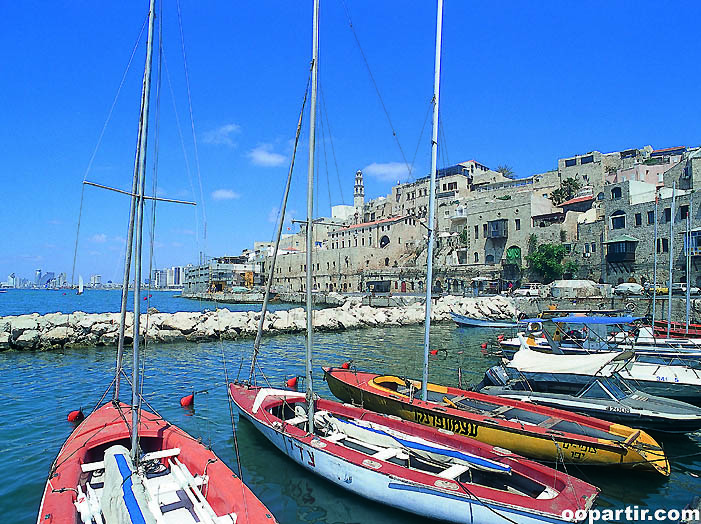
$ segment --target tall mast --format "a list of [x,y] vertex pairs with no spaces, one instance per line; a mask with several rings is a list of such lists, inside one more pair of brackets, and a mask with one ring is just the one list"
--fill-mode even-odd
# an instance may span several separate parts
[[656,318],[656,304],[657,282],[657,256],[658,251],[657,247],[658,239],[658,205],[659,195],[656,189],[655,197],[654,220],[654,238],[653,251],[654,255],[653,272],[653,291],[652,314],[652,331],[654,337],[654,330]]
[[690,276],[691,264],[690,250],[691,238],[691,218],[693,210],[693,191],[690,195],[690,199],[689,206],[686,218],[687,219],[686,226],[685,244],[686,266],[686,317],[685,332],[687,335],[689,331],[690,313],[690,292],[691,280]]
[[434,226],[437,158],[438,136],[439,96],[442,25],[442,16],[443,0],[438,0],[437,9],[437,21],[435,55],[433,110],[432,142],[431,155],[431,166],[429,190],[428,228],[428,235],[427,268],[425,314],[424,361],[422,383],[422,400],[427,401],[428,364],[431,310],[433,250],[435,233]]
[[308,175],[307,197],[306,244],[306,308],[307,330],[306,353],[306,399],[308,407],[308,426],[310,434],[314,432],[314,402],[312,368],[313,327],[312,278],[313,218],[313,197],[315,142],[316,103],[318,74],[319,8],[319,0],[315,0],[313,11],[313,45],[311,91],[309,146]]
[[672,288],[673,266],[674,227],[675,215],[676,182],[673,183],[673,189],[671,207],[670,233],[669,244],[669,263],[668,286],[668,300],[667,323],[667,339],[670,335],[672,304]]
[[134,286],[133,356],[131,416],[131,453],[132,461],[136,464],[138,457],[138,440],[139,370],[140,303],[142,236],[144,195],[149,106],[151,79],[151,66],[153,50],[154,25],[155,17],[155,0],[150,0],[149,9],[149,23],[145,69],[143,79],[139,136],[140,141],[137,147],[138,169],[138,196],[136,202],[136,218],[133,228],[136,232]]

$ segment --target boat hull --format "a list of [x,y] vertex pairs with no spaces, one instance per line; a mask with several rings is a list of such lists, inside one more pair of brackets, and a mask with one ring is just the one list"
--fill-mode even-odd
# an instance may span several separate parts
[[[80,468],[82,464],[100,460],[106,449],[118,443],[130,448],[130,432],[126,420],[130,418],[130,405],[108,403],[97,409],[75,428],[64,444],[54,462],[44,492],[36,524],[75,524],[82,521],[74,504],[77,498],[76,487],[88,480]],[[209,478],[205,497],[217,515],[237,514],[238,522],[275,523],[274,517],[249,489],[214,453],[184,431],[150,412],[142,410],[140,416],[139,436],[142,449],[152,451],[175,448],[180,448],[179,458],[191,471],[201,474],[205,471]]]
[[[474,487],[470,490],[462,489],[456,484],[450,488],[451,481],[445,482],[438,487],[430,485],[418,478],[413,480],[397,473],[398,467],[394,464],[379,460],[360,460],[353,452],[324,439],[307,433],[284,422],[280,423],[268,412],[263,413],[265,407],[256,413],[254,407],[257,395],[261,388],[252,388],[236,384],[230,384],[230,395],[243,417],[254,425],[256,429],[280,451],[305,469],[349,491],[368,499],[428,518],[458,523],[482,522],[486,523],[503,524],[506,518],[528,524],[543,522],[559,523],[565,521],[561,516],[560,501],[536,501],[540,508],[525,508],[513,503],[485,498],[484,487]],[[376,421],[384,418],[379,415],[329,401],[318,400],[317,408],[345,417]],[[576,479],[569,478],[568,482],[580,483],[575,486],[562,485],[563,490],[571,487],[573,493],[578,493],[580,507],[590,507],[593,502],[592,486],[587,485]],[[504,460],[516,462],[516,457]],[[284,402],[293,403],[295,399],[288,399]],[[389,421],[397,426],[404,423]],[[444,434],[443,439],[451,438]],[[298,397],[297,402],[305,400]]]
[[[515,453],[535,459],[554,463],[560,460],[578,464],[617,465],[644,470],[654,470],[668,477],[670,471],[669,464],[661,447],[648,435],[643,432],[636,434],[631,428],[575,414],[503,399],[498,402],[509,402],[525,410],[552,410],[543,412],[570,421],[579,426],[590,426],[595,422],[599,424],[592,432],[600,437],[586,436],[542,428],[526,423],[516,423],[424,401],[370,385],[371,377],[380,377],[373,374],[355,372],[333,368],[325,370],[325,377],[332,393],[342,401],[356,404],[373,411],[397,416],[403,419],[451,431],[477,440],[484,443],[509,449]],[[432,390],[442,390],[449,396],[457,393],[488,402],[497,402],[494,397],[430,384]],[[634,436],[634,442],[623,443],[630,436]],[[599,438],[606,432],[612,439]]]
[[[685,415],[677,415],[673,413],[665,413],[656,408],[654,404],[650,406],[650,410],[644,410],[619,402],[594,399],[581,399],[573,396],[515,390],[507,387],[490,386],[480,390],[484,393],[549,407],[571,411],[629,426],[662,433],[687,433],[701,429],[701,416]],[[694,407],[687,404],[689,408]]]
[[518,324],[514,322],[500,321],[495,321],[483,319],[478,319],[457,314],[451,313],[452,320],[461,327],[490,328],[514,328],[518,326]]

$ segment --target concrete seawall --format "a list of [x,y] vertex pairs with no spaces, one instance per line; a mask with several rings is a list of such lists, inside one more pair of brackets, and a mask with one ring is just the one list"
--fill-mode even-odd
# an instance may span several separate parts
[[[91,314],[76,312],[71,314],[55,313],[0,317],[0,349],[47,350],[66,347],[102,346],[116,345],[118,339],[119,313]],[[146,314],[141,317],[142,334],[151,342],[162,343],[185,341],[202,341],[220,339],[235,339],[255,336],[260,315],[259,311],[233,312],[226,309],[204,312],[153,313],[148,316],[148,329]],[[314,312],[315,330],[320,331],[338,331],[368,327],[414,325],[424,323],[425,308],[421,302],[402,307],[375,308],[362,304],[360,297],[350,297],[341,307],[321,309]],[[450,312],[491,319],[513,319],[517,313],[512,299],[501,297],[468,298],[453,296],[447,296],[436,300],[432,309],[432,322],[451,321]],[[263,331],[267,335],[303,332],[306,328],[306,314],[303,308],[268,312]],[[133,314],[127,314],[126,336],[130,342],[133,335]]]

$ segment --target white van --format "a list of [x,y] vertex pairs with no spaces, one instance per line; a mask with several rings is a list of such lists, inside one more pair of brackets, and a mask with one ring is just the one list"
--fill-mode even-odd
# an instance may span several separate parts
[[543,285],[539,283],[526,283],[521,285],[521,287],[515,290],[513,294],[516,296],[523,296],[536,297],[540,296],[540,291]]

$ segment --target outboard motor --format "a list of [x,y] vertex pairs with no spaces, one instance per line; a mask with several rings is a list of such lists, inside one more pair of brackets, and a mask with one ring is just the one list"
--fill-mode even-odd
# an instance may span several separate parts
[[476,385],[474,389],[478,391],[487,386],[506,386],[510,377],[503,366],[497,365],[490,368],[486,371],[483,379],[480,383]]

